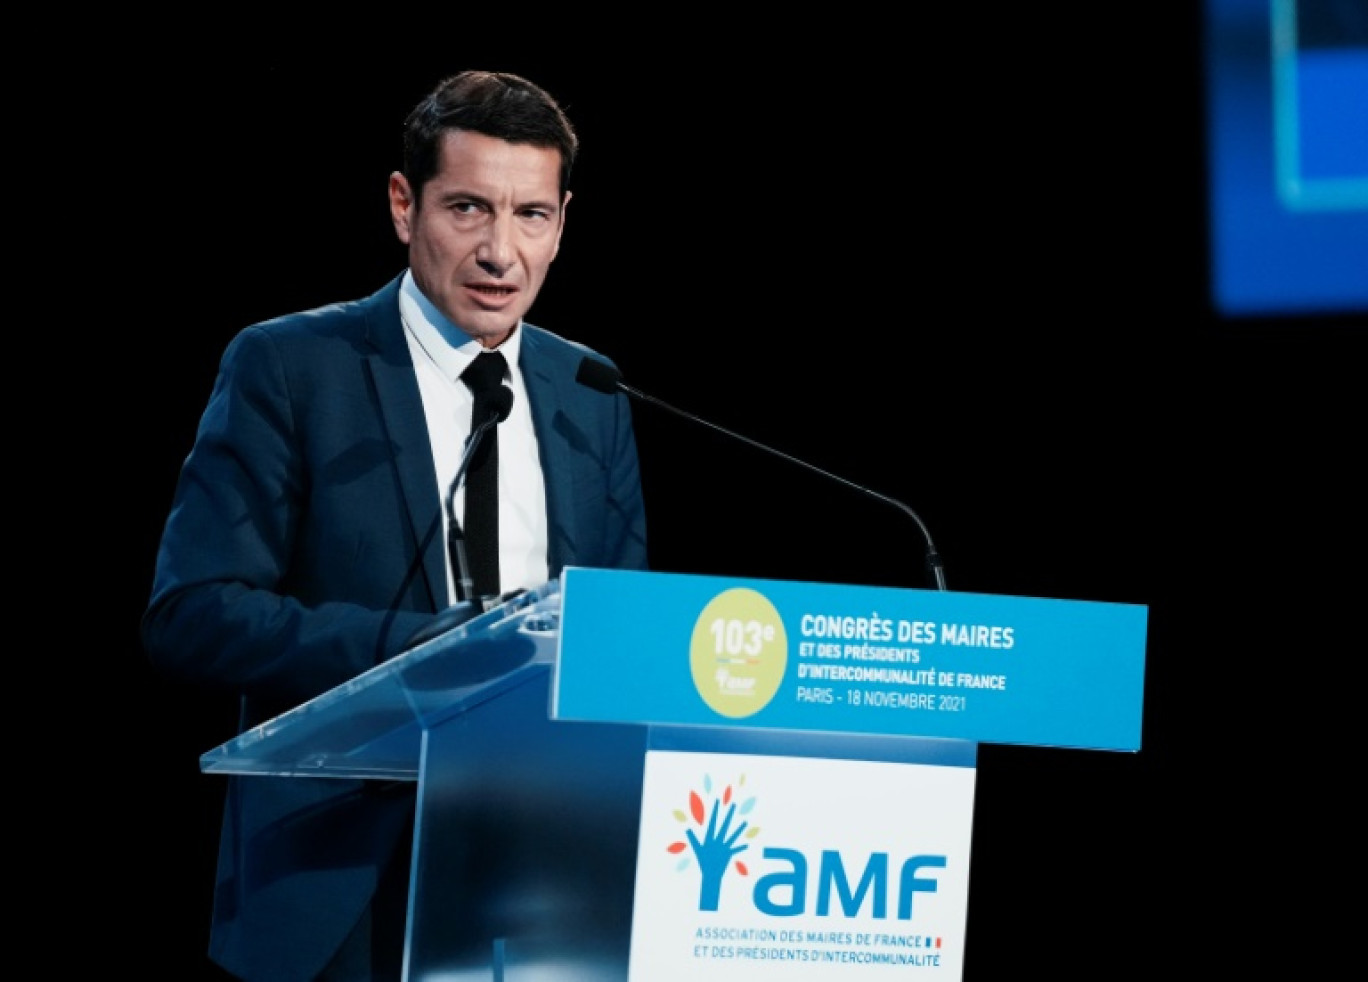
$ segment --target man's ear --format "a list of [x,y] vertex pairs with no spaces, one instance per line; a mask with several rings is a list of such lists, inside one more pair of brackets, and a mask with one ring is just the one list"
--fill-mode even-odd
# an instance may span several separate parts
[[397,237],[406,245],[411,243],[412,225],[415,215],[417,203],[408,181],[402,173],[396,171],[390,174],[388,185],[388,193],[391,217]]
[[562,236],[564,231],[568,209],[568,205],[572,196],[572,192],[566,191],[563,197],[558,230],[557,230],[555,247],[552,254],[553,261],[558,254]]

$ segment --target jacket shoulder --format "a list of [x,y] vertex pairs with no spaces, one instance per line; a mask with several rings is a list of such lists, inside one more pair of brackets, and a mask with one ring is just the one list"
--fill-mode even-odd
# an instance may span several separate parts
[[523,344],[536,351],[539,358],[547,358],[559,361],[572,368],[577,367],[581,359],[587,355],[617,367],[611,358],[588,345],[561,335],[539,326],[524,322],[523,329],[525,333]]
[[285,348],[312,345],[319,342],[340,341],[350,346],[367,345],[384,350],[402,341],[402,326],[398,313],[398,278],[369,296],[330,303],[277,315],[246,326],[232,340],[231,347],[240,347],[258,341]]

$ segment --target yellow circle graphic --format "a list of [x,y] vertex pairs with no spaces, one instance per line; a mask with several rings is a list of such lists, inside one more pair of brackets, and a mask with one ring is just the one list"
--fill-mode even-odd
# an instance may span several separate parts
[[749,717],[765,708],[776,694],[785,673],[788,652],[786,634],[777,610],[760,592],[746,588],[732,588],[718,595],[703,609],[696,622],[692,636],[690,653],[692,677],[697,691],[707,705],[719,714],[731,718]]

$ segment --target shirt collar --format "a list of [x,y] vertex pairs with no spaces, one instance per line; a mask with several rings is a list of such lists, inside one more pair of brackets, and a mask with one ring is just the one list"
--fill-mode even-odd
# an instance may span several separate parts
[[503,353],[512,371],[517,368],[521,340],[521,320],[505,341],[495,349],[486,349],[447,318],[426,298],[418,287],[410,271],[405,272],[400,287],[399,304],[401,317],[406,328],[420,347],[447,378],[455,381],[476,356],[486,350],[497,350]]

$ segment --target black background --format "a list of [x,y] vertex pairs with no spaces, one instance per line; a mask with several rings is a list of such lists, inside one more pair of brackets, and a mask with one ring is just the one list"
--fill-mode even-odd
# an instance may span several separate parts
[[[405,23],[322,23],[309,32],[259,21],[160,25],[173,42],[132,41],[81,81],[83,113],[51,146],[75,165],[64,191],[86,223],[54,249],[53,260],[92,269],[102,346],[85,454],[103,463],[77,494],[105,517],[89,575],[100,610],[55,615],[91,662],[93,764],[64,773],[100,834],[65,837],[84,922],[112,929],[101,957],[145,979],[214,979],[205,956],[222,779],[198,772],[198,755],[233,736],[233,706],[154,676],[137,643],[160,527],[224,345],[241,326],[276,313],[371,293],[404,266],[384,199],[406,110],[442,76],[469,66],[522,71],[563,100],[584,141],[562,249],[530,320],[610,354],[637,389],[911,506],[933,531],[951,590],[1143,604],[1150,610],[1142,750],[1138,754],[983,745],[978,768],[965,979],[1095,979],[1178,969],[1218,972],[1331,957],[1323,882],[1352,855],[1342,736],[1359,658],[1362,495],[1364,314],[1221,319],[1208,301],[1201,17],[1186,4],[1150,10],[1092,4],[1085,15],[1004,3],[867,18],[853,11],[740,25],[694,12],[604,18],[507,12],[489,18],[404,12]],[[899,511],[647,405],[636,410],[656,570],[922,587],[923,539]]]

